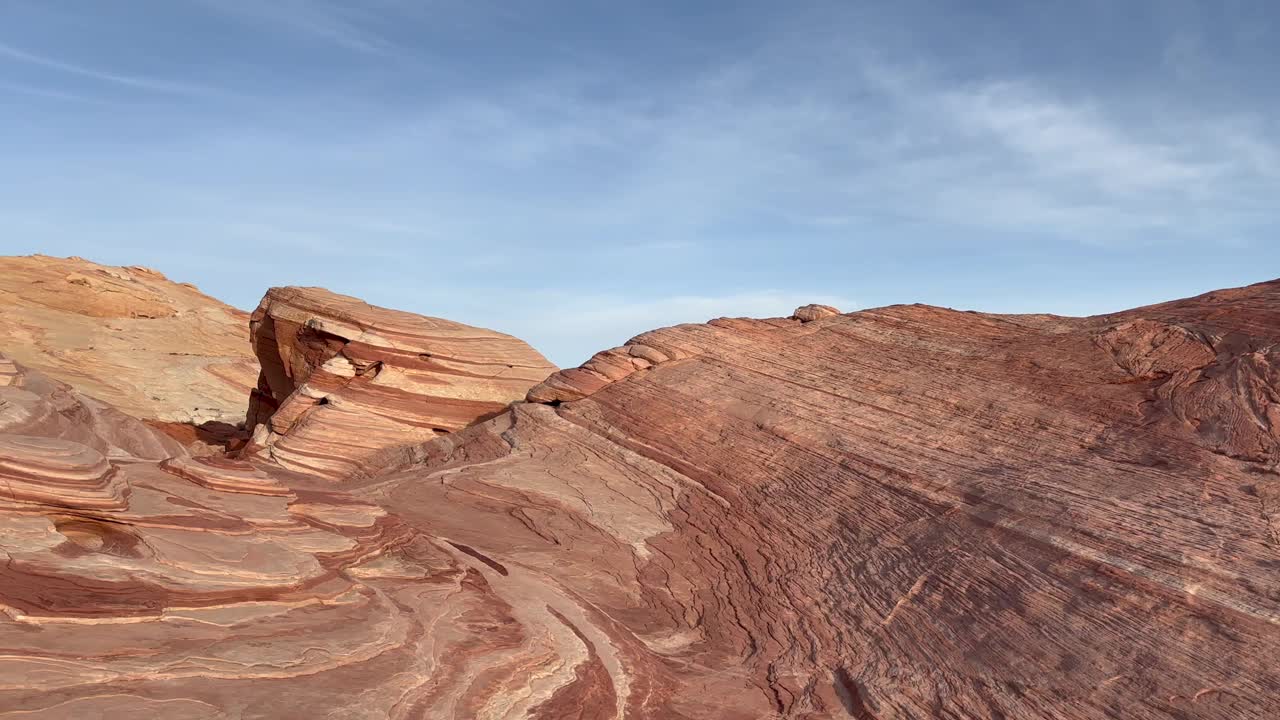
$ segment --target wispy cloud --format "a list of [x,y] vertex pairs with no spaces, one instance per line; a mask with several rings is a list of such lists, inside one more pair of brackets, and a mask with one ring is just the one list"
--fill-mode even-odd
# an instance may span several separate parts
[[16,83],[0,81],[0,90],[28,97],[35,97],[67,102],[98,104],[105,104],[107,101],[81,94],[66,92],[60,90],[44,87],[39,87]]
[[[1046,238],[1112,247],[1147,244],[1160,237],[1205,234],[1208,242],[1230,242],[1237,227],[1264,219],[1278,186],[1275,142],[1260,124],[1188,113],[1148,118],[1140,128],[1091,97],[1071,97],[1024,79],[997,79],[960,85],[938,81],[919,63],[907,72],[889,60],[856,58],[841,76],[847,88],[818,77],[781,89],[770,86],[768,57],[709,70],[640,94],[598,92],[624,83],[602,70],[580,69],[535,78],[500,92],[458,90],[391,114],[341,98],[345,111],[366,119],[347,133],[309,123],[304,113],[281,130],[229,131],[198,140],[208,157],[202,176],[221,171],[231,177],[247,164],[279,169],[283,181],[263,191],[222,184],[223,206],[254,202],[243,215],[278,215],[280,207],[296,206],[295,217],[375,217],[402,228],[427,227],[433,239],[483,239],[484,249],[526,246],[532,237],[554,236],[544,256],[597,257],[629,245],[680,247],[746,232],[807,239],[809,245],[873,242],[886,225]],[[185,156],[185,148],[152,147],[147,154]],[[356,189],[339,192],[339,176]],[[385,236],[357,230],[361,238]]]
[[957,86],[933,79],[928,68],[905,71],[888,61],[861,59],[840,77],[873,79],[853,88],[816,81],[800,82],[785,92],[761,92],[769,72],[767,58],[662,87],[643,104],[630,97],[603,103],[580,88],[609,85],[610,80],[563,80],[525,92],[433,108],[424,122],[378,136],[390,154],[425,147],[448,158],[451,147],[466,147],[468,164],[485,159],[497,166],[550,168],[587,161],[607,164],[590,188],[592,203],[568,208],[564,222],[644,226],[648,232],[699,232],[721,223],[763,217],[831,231],[885,219],[1003,232],[1026,232],[1089,243],[1120,244],[1150,241],[1152,233],[1198,233],[1214,214],[1221,242],[1236,223],[1252,222],[1253,209],[1280,190],[1275,175],[1277,147],[1273,137],[1250,124],[1235,122],[1224,132],[1224,120],[1207,113],[1173,112],[1142,117],[1141,125],[1091,96],[1066,96],[1026,79],[997,79]]
[[154,92],[181,95],[206,95],[215,94],[212,89],[194,84],[168,81],[154,78],[117,73],[109,70],[90,67],[27,51],[5,43],[0,43],[0,58],[6,58],[12,61],[40,67],[115,85]]
[[[654,326],[724,315],[778,315],[806,302],[920,298],[963,304],[950,291],[997,278],[1011,297],[1028,291],[1010,280],[1043,248],[1063,260],[1081,294],[1115,297],[1094,272],[1129,257],[1122,284],[1152,272],[1153,257],[1202,278],[1204,257],[1250,270],[1268,263],[1238,259],[1250,253],[1274,261],[1280,162],[1276,101],[1232,53],[1219,52],[1220,32],[1205,21],[1161,24],[1086,7],[1038,11],[1075,26],[1043,35],[1050,21],[1020,24],[1024,12],[939,14],[909,1],[891,11],[820,0],[783,11],[768,3],[748,3],[732,13],[656,11],[646,3],[601,7],[408,0],[189,0],[148,4],[148,10],[53,13],[27,2],[26,31],[5,29],[18,46],[0,44],[1,92],[69,101],[82,94],[127,101],[143,93],[189,94],[180,67],[247,93],[251,102],[159,103],[72,113],[52,102],[7,102],[0,141],[12,180],[0,196],[0,213],[50,221],[27,232],[50,248],[108,245],[162,258],[193,245],[239,259],[238,273],[188,261],[197,281],[253,303],[268,283],[327,284],[375,302],[486,325],[524,336],[566,365]],[[1106,22],[1110,55],[1077,48],[1082,31]],[[1229,75],[1216,104],[1192,92]],[[1162,27],[1197,33],[1183,49]],[[1274,57],[1276,44],[1262,37],[1253,58]],[[202,42],[174,41],[192,28]],[[1195,261],[1174,257],[1194,246]]]
[[403,49],[370,27],[379,14],[369,8],[353,3],[335,3],[324,0],[276,0],[272,2],[261,2],[257,0],[192,0],[211,11],[253,25],[269,24],[356,52],[385,57],[402,54]]
[[[1049,178],[1089,183],[1108,192],[1149,192],[1189,186],[1211,180],[1222,168],[1217,160],[1182,158],[1178,148],[1138,138],[1104,118],[1097,110],[1084,103],[1069,104],[1015,83],[999,82],[981,86],[973,90],[945,93],[941,108],[960,130],[984,134],[1024,157],[1033,169]],[[1192,147],[1182,151],[1194,153],[1205,149]]]
[[1180,238],[1204,233],[1208,242],[1232,243],[1234,231],[1257,221],[1257,208],[1280,189],[1275,176],[1266,171],[1277,149],[1274,136],[1260,129],[1258,123],[1220,117],[1201,109],[1174,105],[1140,113],[1113,98],[1105,105],[1097,96],[1066,96],[1027,78],[1014,76],[961,84],[941,82],[918,63],[907,69],[882,59],[859,65],[862,74],[888,110],[893,132],[876,134],[885,148],[877,154],[882,162],[872,185],[850,177],[848,188],[856,203],[920,220],[981,229],[1055,235],[1091,244],[1118,245],[1150,242],[1154,232]]

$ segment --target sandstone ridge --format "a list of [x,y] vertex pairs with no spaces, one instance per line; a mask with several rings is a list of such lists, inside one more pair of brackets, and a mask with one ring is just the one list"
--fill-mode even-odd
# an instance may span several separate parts
[[[125,447],[19,366],[0,367],[0,385],[28,394],[1,406],[0,474],[0,717],[307,718],[874,718],[1273,718],[1280,686],[1280,280],[1100,317],[1003,316],[906,305],[842,314],[817,310],[771,320],[725,319],[652,331],[549,378],[522,378],[528,399],[464,428],[490,411],[448,414],[421,388],[463,382],[421,356],[478,331],[405,318],[311,289],[273,290],[253,318],[265,378],[255,413],[265,432],[298,393],[334,398],[282,417],[275,448],[312,421],[320,429],[297,461],[257,451],[235,460]],[[431,434],[347,435],[390,402]],[[481,334],[469,365],[450,350],[450,371],[511,357],[508,341]],[[352,471],[339,460],[391,441],[396,461]],[[391,372],[401,393],[388,402],[365,386]],[[347,426],[313,413],[345,405]]]

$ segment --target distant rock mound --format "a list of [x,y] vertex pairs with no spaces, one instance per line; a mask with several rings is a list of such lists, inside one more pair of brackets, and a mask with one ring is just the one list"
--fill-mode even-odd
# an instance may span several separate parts
[[247,314],[200,293],[193,285],[172,282],[159,272],[147,268],[103,266],[80,258],[38,256],[0,257],[0,351],[134,417],[165,423],[200,425],[207,423],[240,424],[244,419],[244,402],[257,374],[257,363],[250,351]]
[[460,429],[504,410],[511,402],[522,399],[530,387],[557,368],[526,343],[507,335],[450,321],[382,308],[319,288],[282,287],[269,290],[250,320],[253,348],[262,366],[258,384],[251,397],[248,421],[254,432],[248,453],[267,457],[287,468],[336,479],[357,472],[365,460],[387,448],[419,442]]
[[810,304],[797,308],[793,313],[792,318],[805,322],[809,322],[831,316],[839,315],[840,311],[836,308],[831,306],[818,304]]

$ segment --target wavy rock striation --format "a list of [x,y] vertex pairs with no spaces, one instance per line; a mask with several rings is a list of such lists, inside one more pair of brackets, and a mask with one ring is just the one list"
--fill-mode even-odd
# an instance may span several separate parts
[[[29,425],[0,445],[0,478],[11,483],[10,503],[0,503],[0,717],[309,718],[1272,718],[1280,692],[1280,383],[1280,281],[1103,317],[999,316],[902,305],[844,315],[817,311],[775,320],[720,320],[653,331],[529,389],[529,401],[447,436],[383,451],[378,471],[347,475],[344,483],[265,460],[175,457],[157,464],[78,447],[58,425]],[[315,312],[275,326],[281,373],[302,389],[337,355],[294,340]],[[354,366],[380,361],[358,348],[400,349],[335,324],[321,324]]]
[[251,318],[253,346],[263,368],[250,402],[249,423],[255,434],[248,452],[260,454],[287,468],[338,479],[359,472],[366,461],[387,448],[424,441],[499,413],[556,368],[523,341],[497,332],[378,307],[321,288],[271,288]]

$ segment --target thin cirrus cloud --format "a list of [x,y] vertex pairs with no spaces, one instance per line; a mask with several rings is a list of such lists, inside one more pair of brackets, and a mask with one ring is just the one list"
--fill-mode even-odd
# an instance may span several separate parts
[[241,0],[192,0],[195,4],[212,14],[238,21],[250,28],[269,25],[348,50],[384,57],[399,55],[401,49],[384,36],[369,28],[371,15],[377,20],[376,11],[362,8],[356,3],[333,3],[322,0],[279,0],[275,2],[245,2]]
[[1210,180],[1217,171],[1217,163],[1180,158],[1178,149],[1170,145],[1147,142],[1131,137],[1089,106],[1073,106],[1053,99],[1037,97],[1034,91],[1012,84],[1002,83],[982,87],[973,92],[948,95],[944,106],[957,121],[958,127],[992,135],[1009,148],[1024,157],[1049,177],[1086,182],[1104,191],[1114,193],[1141,192],[1181,187]]
[[0,240],[4,250],[84,255],[113,262],[151,264],[244,307],[274,283],[322,284],[381,303],[515,332],[566,365],[650,327],[726,315],[777,315],[825,297],[842,308],[916,301],[1000,311],[1094,312],[1258,280],[1280,261],[1275,235],[1280,179],[1277,100],[1252,70],[1276,54],[1263,22],[1205,15],[1184,19],[1153,2],[1120,19],[1100,4],[1058,13],[1052,34],[1018,2],[998,13],[956,12],[946,17],[909,0],[884,8],[811,0],[785,12],[770,4],[618,6],[552,0],[536,10],[481,3],[189,0],[149,5],[147,14],[87,5],[55,16],[49,4],[17,3],[0,36],[1,221],[18,230]]
[[29,97],[79,103],[102,103],[102,100],[85,95],[42,87],[32,86],[20,83],[6,82],[0,82],[0,92]]
[[[907,73],[893,66],[875,65],[863,68],[892,111],[902,147],[885,157],[888,175],[876,175],[877,189],[895,186],[914,189],[910,196],[925,210],[916,212],[937,222],[1055,233],[1086,243],[1119,244],[1150,241],[1144,230],[1199,232],[1206,212],[1214,214],[1219,231],[1256,220],[1254,210],[1267,202],[1265,198],[1280,189],[1262,158],[1274,157],[1277,147],[1274,136],[1239,121],[1240,112],[1221,116],[1180,107],[1137,123],[1110,116],[1096,99],[1071,99],[1021,77],[945,86],[919,72]],[[911,152],[923,138],[933,145],[926,153]]]
[[[0,58],[16,62],[113,85],[147,91],[180,95],[204,95],[213,94],[214,90],[195,84],[173,82],[152,78],[118,73],[69,62],[45,55],[28,51],[5,43],[0,43]],[[58,93],[52,89],[43,92],[69,97],[75,97],[65,93]],[[28,87],[21,91],[31,93],[36,89]]]

